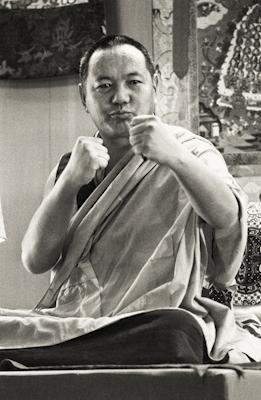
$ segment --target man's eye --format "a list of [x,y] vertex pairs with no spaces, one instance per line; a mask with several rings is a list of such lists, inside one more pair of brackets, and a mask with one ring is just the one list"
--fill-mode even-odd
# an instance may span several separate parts
[[130,80],[129,83],[130,86],[137,86],[142,83],[140,80],[137,80],[133,79],[135,80]]
[[99,84],[97,87],[97,90],[107,90],[111,88],[111,83],[101,83],[103,84]]

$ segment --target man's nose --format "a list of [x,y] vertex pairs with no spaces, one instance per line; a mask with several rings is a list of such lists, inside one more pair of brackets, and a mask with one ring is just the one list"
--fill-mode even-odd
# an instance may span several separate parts
[[112,102],[118,104],[128,103],[130,98],[129,91],[127,87],[125,85],[121,84],[122,85],[117,85],[113,94]]

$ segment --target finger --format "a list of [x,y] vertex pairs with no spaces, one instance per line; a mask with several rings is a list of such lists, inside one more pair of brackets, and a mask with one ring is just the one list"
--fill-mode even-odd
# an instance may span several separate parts
[[90,139],[92,139],[94,144],[104,145],[103,144],[103,139],[99,137],[93,137]]
[[95,145],[99,146],[103,146],[103,139],[99,138],[89,137],[87,137],[81,141],[83,144],[87,144],[95,146]]
[[90,140],[83,142],[83,147],[89,152],[95,151],[93,152],[99,151],[101,152],[108,153],[108,150],[102,143],[94,141],[88,141]]
[[85,139],[88,140],[99,143],[103,143],[103,139],[101,137],[87,136],[86,135]]
[[110,157],[107,153],[101,152],[97,152],[95,156],[95,158],[102,159],[106,160],[108,162],[110,158]]
[[133,136],[144,133],[146,129],[147,126],[145,122],[141,122],[143,123],[140,123],[136,125],[131,127],[129,131],[129,135],[132,136]]
[[150,121],[156,118],[155,117],[152,113],[152,115],[140,115],[136,116],[131,120],[130,124],[131,126],[135,126],[141,123],[143,123],[147,121]]
[[94,150],[98,153],[96,154],[98,154],[103,156],[107,158],[110,158],[108,151],[106,148],[98,148]]
[[134,135],[129,137],[129,141],[132,147],[132,148],[136,154],[140,154],[144,152],[144,151],[147,146],[148,141],[146,135]]
[[100,168],[105,169],[107,167],[108,163],[109,160],[103,158],[99,158],[98,160]]
[[140,134],[144,133],[148,133],[156,128],[157,124],[157,122],[154,116],[150,116],[147,118],[141,118],[134,121],[134,125],[131,126],[129,132],[132,135]]
[[91,168],[96,170],[100,168],[101,167],[105,166],[106,167],[108,165],[109,159],[106,157],[96,155],[96,157],[94,157],[90,160],[89,161],[89,165]]
[[96,142],[99,143],[103,143],[103,140],[100,138],[98,138],[90,136],[79,136],[76,141],[76,143],[84,143],[88,142],[92,143]]
[[132,149],[135,154],[144,155],[145,155],[145,152],[144,147],[142,143],[138,143],[134,145],[133,144]]
[[96,146],[103,146],[103,140],[100,138],[91,137],[87,137],[81,136],[80,138],[79,136],[76,143],[77,147],[80,146],[87,147],[85,148]]
[[103,152],[108,154],[108,151],[107,147],[103,146],[105,145],[99,144],[95,144],[95,145],[98,151],[99,150],[103,151]]
[[130,133],[129,137],[129,141],[132,146],[139,144],[141,144],[143,141],[143,134],[142,136],[143,131],[139,132]]
[[104,169],[107,167],[109,160],[108,158],[101,157],[97,157],[91,161],[90,165],[92,169],[97,170],[101,168]]
[[106,164],[106,167],[108,163],[110,158],[108,154],[103,152],[96,152],[98,151],[89,153],[86,155],[86,159],[89,164],[92,168],[97,168],[96,166],[96,162],[100,163],[101,160],[102,164],[102,165]]
[[87,146],[86,144],[86,149],[91,152],[96,153],[96,152],[99,153],[107,154],[108,156],[109,152],[108,154],[108,149],[104,146],[100,144],[91,144],[93,145],[88,144]]

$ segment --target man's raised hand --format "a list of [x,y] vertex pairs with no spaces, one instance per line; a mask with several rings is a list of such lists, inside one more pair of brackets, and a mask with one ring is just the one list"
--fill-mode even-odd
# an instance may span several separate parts
[[80,136],[77,140],[73,148],[70,159],[64,171],[72,182],[77,186],[81,186],[90,182],[95,176],[97,170],[101,168],[104,169],[107,167],[110,158],[108,152],[107,148],[103,144],[103,140],[99,138]]
[[134,117],[131,122],[130,135],[130,143],[135,154],[141,154],[147,158],[162,164],[168,165],[177,151],[182,151],[181,145],[177,138],[182,133],[184,129],[176,126],[172,126],[162,122],[160,118],[154,115],[141,115]]

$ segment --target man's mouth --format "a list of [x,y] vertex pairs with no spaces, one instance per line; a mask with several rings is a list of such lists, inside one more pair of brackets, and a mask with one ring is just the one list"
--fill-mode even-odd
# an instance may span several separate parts
[[122,110],[120,111],[114,111],[110,113],[109,114],[110,118],[114,119],[125,120],[131,120],[134,116],[135,115],[131,112]]

